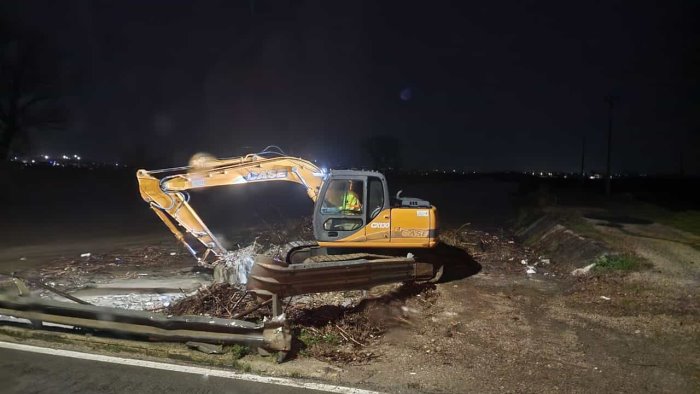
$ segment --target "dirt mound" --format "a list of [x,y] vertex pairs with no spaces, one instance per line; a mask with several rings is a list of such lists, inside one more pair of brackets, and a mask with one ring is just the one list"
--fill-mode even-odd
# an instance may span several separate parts
[[310,356],[327,361],[346,363],[365,363],[380,356],[377,347],[385,333],[393,327],[412,324],[409,318],[409,311],[405,305],[407,299],[420,295],[426,300],[434,301],[437,296],[434,284],[424,284],[406,283],[375,297],[362,299],[355,306],[325,305],[316,307],[292,306],[289,311],[289,319],[292,323],[298,338],[298,354],[302,356]]
[[610,253],[609,248],[602,242],[582,235],[564,225],[561,218],[553,214],[545,214],[528,226],[521,229],[515,233],[516,238],[520,241],[541,253],[545,253],[551,257],[553,263],[564,271],[568,272],[576,268],[584,267],[603,255]]

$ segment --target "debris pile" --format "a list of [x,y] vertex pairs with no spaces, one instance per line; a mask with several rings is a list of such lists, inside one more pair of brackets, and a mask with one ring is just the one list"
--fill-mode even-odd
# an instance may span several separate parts
[[473,258],[481,263],[485,263],[492,269],[497,268],[510,273],[524,272],[528,277],[536,274],[553,275],[546,267],[550,265],[551,260],[545,256],[538,255],[535,250],[522,245],[503,232],[495,234],[470,228],[469,222],[455,230],[446,230],[441,235],[441,241],[453,246],[466,250]]
[[196,294],[181,300],[175,304],[165,309],[168,314],[179,315],[201,315],[213,317],[228,318],[244,318],[245,320],[260,321],[266,316],[270,316],[271,310],[268,303],[257,299],[254,295],[241,290],[234,286],[229,284],[219,283],[198,290]]
[[225,282],[230,283],[236,283],[242,285],[247,284],[248,277],[251,269],[255,261],[255,256],[262,252],[262,248],[255,240],[251,245],[233,251],[229,251],[224,257],[225,263],[227,270],[223,274],[226,278]]
[[[81,299],[97,306],[111,307],[116,308],[133,310],[160,311],[165,309],[174,303],[186,297],[183,293],[157,294],[147,294],[131,293],[129,294],[116,294],[101,296],[82,297]],[[60,300],[60,297],[51,297]]]
[[[374,295],[365,298],[362,291],[335,292],[294,297],[286,302],[285,313],[298,339],[298,350],[300,355],[341,363],[365,363],[379,356],[374,346],[380,341],[386,330],[393,326],[410,325],[410,311],[404,304],[407,298],[419,296],[427,302],[433,302],[438,295],[433,284],[405,284],[399,285],[388,285],[374,290]],[[239,318],[252,321],[260,321],[271,315],[269,301],[264,301],[229,284],[215,284],[206,288],[201,289],[194,295],[184,299],[166,309],[167,313],[175,315],[200,315],[227,318]]]

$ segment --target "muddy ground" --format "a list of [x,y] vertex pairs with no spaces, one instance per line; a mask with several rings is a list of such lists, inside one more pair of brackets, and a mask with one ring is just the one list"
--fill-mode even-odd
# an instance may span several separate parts
[[[287,311],[299,339],[288,361],[278,365],[266,357],[250,354],[239,360],[246,368],[260,373],[312,378],[392,392],[700,392],[700,303],[699,296],[700,259],[697,236],[657,223],[621,223],[591,215],[577,231],[583,237],[606,243],[610,249],[639,255],[646,263],[632,270],[594,269],[587,276],[571,276],[572,264],[515,238],[503,219],[510,208],[496,208],[498,220],[478,220],[489,215],[482,202],[490,195],[480,187],[477,200],[483,204],[451,204],[462,208],[450,211],[450,198],[469,194],[470,184],[453,189],[442,188],[439,195],[415,194],[432,200],[450,220],[443,225],[442,238],[450,251],[462,251],[462,257],[453,261],[444,281],[435,285],[390,285],[373,289],[367,294],[351,292],[295,297]],[[163,229],[161,234],[148,224],[146,231],[119,238],[96,227],[93,232],[101,236],[89,239],[90,224],[76,224],[82,239],[59,233],[64,226],[47,225],[51,240],[44,242],[33,240],[10,244],[0,253],[2,271],[14,271],[71,292],[107,283],[150,279],[193,282],[192,288],[179,292],[182,298],[196,290],[196,278],[208,280],[207,272],[191,271],[191,261]],[[269,217],[264,225],[242,227],[226,236],[233,249],[280,227]],[[117,215],[112,224],[122,229],[154,218],[145,210],[130,224],[128,214]],[[15,214],[13,232],[30,231],[31,225],[22,228],[21,214]],[[507,195],[515,186],[497,183],[498,196]],[[171,306],[157,301],[142,308],[171,308],[179,299],[173,299]],[[225,308],[212,313],[227,317]],[[583,218],[586,213],[576,208],[575,213]]]

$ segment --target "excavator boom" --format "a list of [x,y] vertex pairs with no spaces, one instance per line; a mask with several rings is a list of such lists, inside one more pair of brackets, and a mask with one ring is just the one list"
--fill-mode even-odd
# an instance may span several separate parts
[[[296,182],[304,186],[309,197],[315,202],[324,181],[325,172],[309,161],[272,152],[266,150],[258,154],[250,154],[240,157],[220,159],[202,155],[194,157],[189,166],[152,171],[138,170],[137,177],[141,196],[175,236],[201,264],[212,264],[224,258],[228,252],[208,228],[190,205],[188,190],[228,185],[237,185],[261,182],[280,181]],[[188,243],[185,234],[179,230],[178,225],[204,245],[206,249],[201,255]]]

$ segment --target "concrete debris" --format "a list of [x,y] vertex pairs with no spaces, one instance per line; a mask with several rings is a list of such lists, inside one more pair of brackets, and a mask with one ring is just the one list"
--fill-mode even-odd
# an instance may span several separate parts
[[191,349],[194,349],[207,354],[222,354],[224,353],[222,345],[217,345],[206,343],[200,342],[190,341],[185,343],[186,346]]
[[593,268],[596,266],[596,263],[592,263],[584,267],[575,269],[571,273],[571,275],[576,276],[583,276],[588,274],[591,270]]
[[526,274],[531,275],[536,273],[537,272],[534,266],[530,266],[528,265],[526,270]]
[[131,310],[141,310],[156,311],[164,309],[187,296],[182,293],[170,293],[166,294],[146,293],[132,293],[128,294],[118,294],[90,296],[83,296],[82,299],[94,305],[108,307]]
[[262,245],[254,241],[252,244],[234,251],[229,251],[224,258],[225,264],[215,268],[215,283],[228,283],[240,285],[246,285],[248,281],[248,277],[257,255],[277,256],[282,246],[272,244],[267,250],[263,249]]

